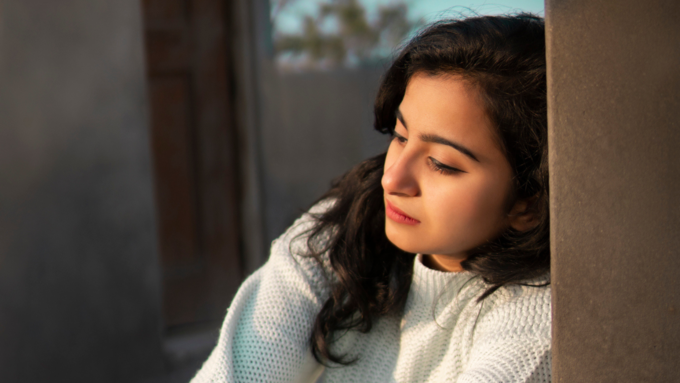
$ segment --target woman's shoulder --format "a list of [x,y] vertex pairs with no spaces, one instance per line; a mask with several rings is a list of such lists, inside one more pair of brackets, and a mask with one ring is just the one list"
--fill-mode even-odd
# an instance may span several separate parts
[[509,285],[502,287],[488,297],[488,307],[482,310],[484,314],[479,326],[494,333],[501,333],[513,335],[522,335],[550,339],[551,333],[551,289],[548,283],[550,277],[546,276],[522,283]]
[[[318,216],[329,210],[334,204],[335,200],[322,200],[314,205],[299,217],[294,222],[283,234],[272,242],[270,257],[268,263],[292,263],[306,275],[315,283],[326,283],[330,270],[330,263],[326,252],[321,253],[316,257],[312,256],[312,252],[309,246],[310,235],[313,233],[318,223]],[[330,233],[323,232],[314,238],[315,242],[321,241],[322,242],[330,239]]]
[[544,285],[547,279],[541,283],[531,281],[522,284],[508,285],[500,288],[480,303],[482,308],[474,329],[473,342],[465,373],[459,377],[459,382],[488,381],[490,376],[494,376],[494,381],[551,382],[551,334],[550,285]]
[[301,381],[300,376],[313,374],[317,366],[309,350],[309,339],[317,315],[329,295],[328,283],[322,266],[316,259],[307,255],[304,244],[307,234],[315,225],[314,213],[322,206],[312,208],[312,213],[305,213],[283,234],[273,242],[268,261],[242,284],[227,313],[217,346],[193,382],[215,382],[250,381],[257,374],[257,381]]

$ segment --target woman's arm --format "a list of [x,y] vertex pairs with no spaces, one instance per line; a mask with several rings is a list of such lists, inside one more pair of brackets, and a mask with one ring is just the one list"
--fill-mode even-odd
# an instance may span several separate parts
[[488,303],[493,307],[479,319],[473,345],[465,370],[458,378],[457,383],[481,383],[492,382],[515,383],[551,383],[551,312],[550,287],[507,286],[490,297]]
[[527,338],[520,341],[503,341],[496,343],[495,347],[490,347],[474,352],[465,372],[459,376],[457,383],[486,383],[490,382],[513,383],[551,383],[551,354],[549,341],[541,338]]
[[313,358],[310,351],[310,336],[315,318],[327,296],[326,280],[322,268],[314,259],[295,255],[305,253],[305,236],[297,237],[313,224],[311,216],[305,214],[283,235],[273,243],[270,258],[264,266],[246,280],[240,288],[229,309],[221,331],[217,346],[191,383],[218,382],[295,382],[314,381],[321,372],[321,367]]

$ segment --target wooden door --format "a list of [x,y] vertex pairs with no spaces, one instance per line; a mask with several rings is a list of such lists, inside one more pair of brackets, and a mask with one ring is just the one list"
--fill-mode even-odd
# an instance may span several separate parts
[[151,136],[156,188],[160,255],[163,279],[163,310],[167,327],[222,319],[226,309],[242,279],[239,245],[238,188],[236,131],[230,94],[232,76],[227,46],[228,0],[143,0],[144,13],[148,86],[151,111]]

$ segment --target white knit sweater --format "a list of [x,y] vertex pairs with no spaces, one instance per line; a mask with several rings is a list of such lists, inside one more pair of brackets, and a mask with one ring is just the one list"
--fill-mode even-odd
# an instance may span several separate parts
[[306,213],[283,235],[273,243],[270,258],[266,264],[246,280],[239,290],[229,309],[216,348],[191,383],[224,382],[315,382],[320,374],[322,382],[541,382],[551,382],[550,287],[507,286],[500,289],[480,303],[475,300],[487,286],[468,272],[448,273],[428,269],[416,258],[412,283],[403,316],[380,318],[369,333],[350,332],[341,337],[332,349],[358,358],[357,362],[350,366],[325,369],[316,362],[310,353],[310,333],[316,316],[329,294],[328,283],[324,275],[327,264],[322,267],[313,259],[296,255],[305,253],[305,237],[294,239],[314,222]]

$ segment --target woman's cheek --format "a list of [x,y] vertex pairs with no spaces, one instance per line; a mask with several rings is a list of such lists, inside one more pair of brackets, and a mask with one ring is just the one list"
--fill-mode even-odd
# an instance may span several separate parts
[[505,209],[505,205],[507,189],[506,185],[502,183],[492,182],[485,182],[477,188],[476,197],[470,201],[470,206],[474,205],[476,210],[476,222],[482,232],[488,232],[487,236],[495,236],[502,228],[504,219],[507,215]]
[[450,218],[466,228],[473,227],[478,227],[489,215],[494,210],[489,206],[490,198],[489,190],[480,190],[480,184],[474,175],[466,174],[448,176],[452,181],[446,190],[448,193],[442,192],[437,199],[441,202],[439,208],[447,214]]

